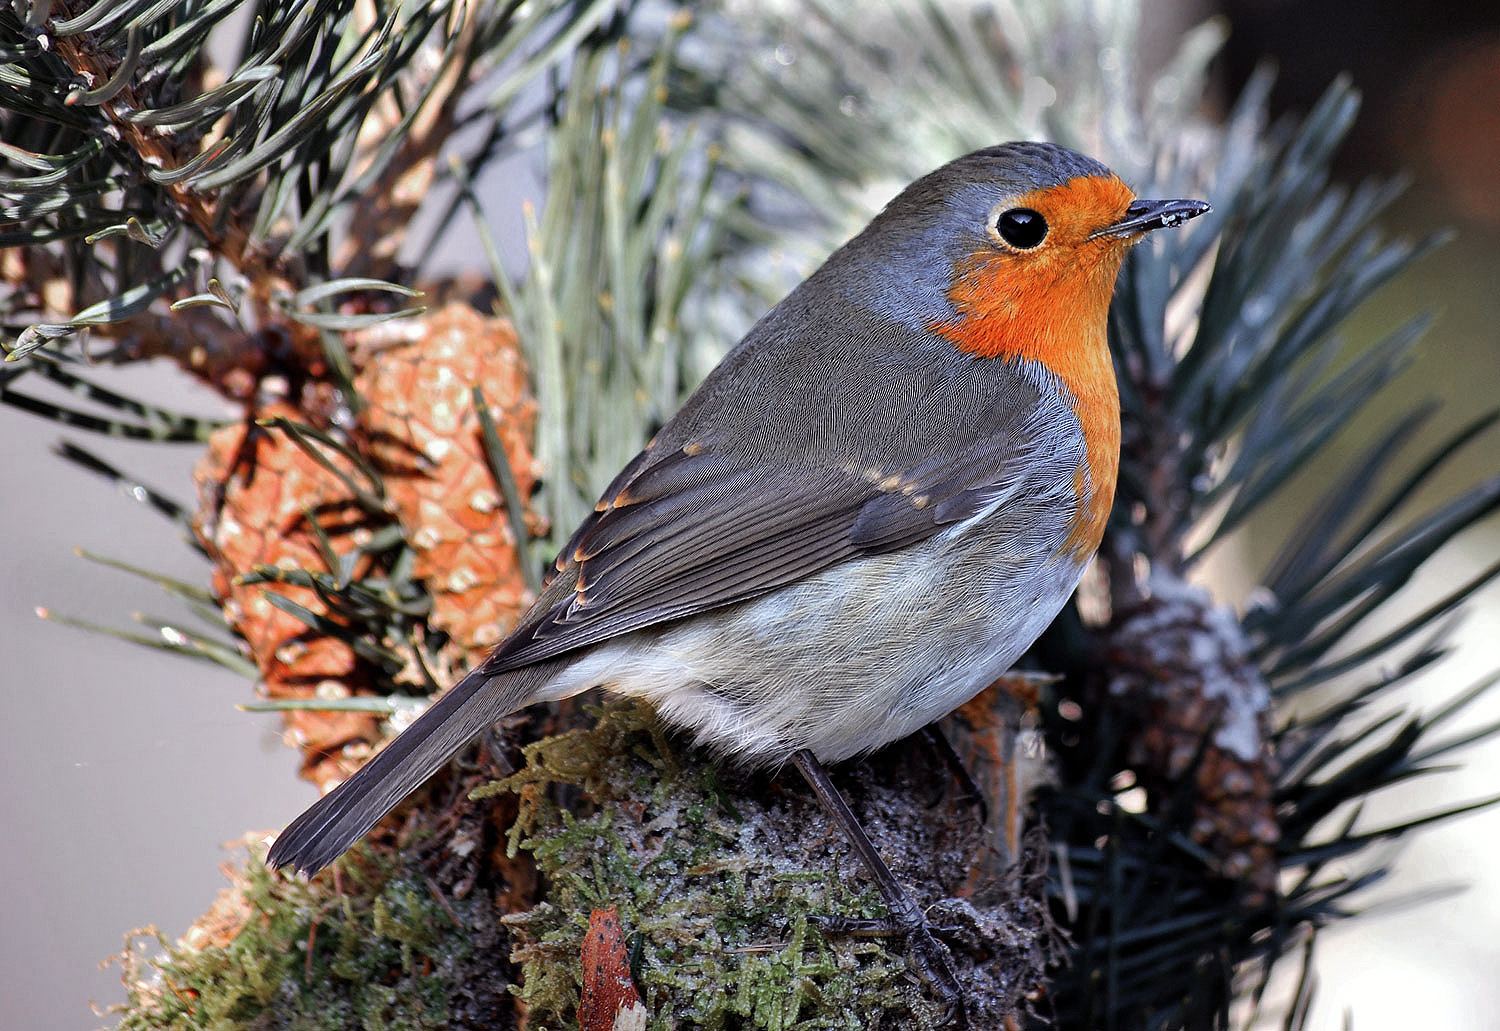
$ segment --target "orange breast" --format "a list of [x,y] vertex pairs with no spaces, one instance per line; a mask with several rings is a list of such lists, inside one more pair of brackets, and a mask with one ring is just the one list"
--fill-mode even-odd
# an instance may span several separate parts
[[1115,280],[1129,243],[1115,238],[1093,236],[1094,231],[1120,218],[1135,195],[1119,179],[1112,177],[1082,177],[1017,199],[1016,206],[1036,208],[1047,217],[1050,228],[1046,243],[1034,251],[1016,253],[988,247],[956,262],[948,298],[957,316],[929,324],[929,329],[965,352],[988,358],[1019,358],[1038,362],[1059,377],[1086,439],[1086,463],[1075,472],[1075,488],[1083,503],[1069,539],[1069,549],[1085,555],[1098,547],[1112,504],[1118,471],[1121,429],[1118,391],[1107,343],[1107,314]]

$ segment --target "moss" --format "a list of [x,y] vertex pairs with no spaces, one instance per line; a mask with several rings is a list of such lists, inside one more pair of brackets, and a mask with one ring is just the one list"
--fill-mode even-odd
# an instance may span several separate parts
[[[435,888],[396,857],[362,846],[340,865],[338,877],[324,876],[311,882],[270,872],[255,858],[234,874],[234,882],[185,940],[171,945],[155,934],[164,954],[150,960],[134,943],[122,957],[128,996],[119,1025],[122,1031],[221,1031],[238,1028],[361,1029],[389,1031],[501,1025],[474,1022],[472,972],[494,962],[475,953],[487,936],[466,934],[485,919],[482,898],[438,901]],[[511,1009],[502,979],[490,1013]]]
[[[619,702],[600,709],[596,725],[538,741],[519,752],[520,771],[473,794],[483,805],[461,801],[481,779],[473,773],[439,779],[328,873],[309,881],[267,872],[255,856],[188,937],[151,961],[134,948],[124,957],[130,997],[119,1026],[126,1031],[485,1028],[554,1031],[575,1028],[583,942],[591,909],[617,906],[654,1031],[924,1030],[940,1024],[940,1010],[909,973],[899,942],[824,933],[822,919],[883,917],[879,896],[800,779],[721,768],[666,736],[643,706]],[[916,746],[841,770],[839,784],[894,871],[947,927],[974,1027],[1003,1027],[1039,980],[1051,943],[1038,877],[997,884],[984,907],[945,898],[962,890],[984,838],[970,808],[953,802],[945,770]]]
[[[938,1023],[939,1010],[909,975],[903,954],[878,940],[821,933],[819,918],[884,916],[879,899],[801,782],[717,769],[701,755],[683,760],[643,705],[621,703],[603,708],[596,726],[537,742],[525,749],[526,767],[483,793],[516,791],[520,812],[509,833],[509,848],[533,853],[546,887],[545,900],[529,912],[505,920],[518,934],[513,957],[523,970],[521,994],[535,1028],[569,1028],[579,992],[581,946],[591,909],[617,905],[623,925],[637,936],[637,983],[653,1016],[652,1029],[807,1031],[829,1028],[924,1028]],[[880,823],[902,834],[909,823],[890,814],[920,808],[919,818],[931,822],[934,815],[907,797],[878,799],[888,809]],[[1034,977],[1040,972],[1041,938],[1031,936],[1022,944]],[[932,841],[910,845],[934,860],[949,854]],[[1021,985],[1011,979],[1003,1006],[1012,1013]],[[1040,927],[1040,907],[1034,907],[1031,929]],[[949,876],[968,867],[953,863]]]

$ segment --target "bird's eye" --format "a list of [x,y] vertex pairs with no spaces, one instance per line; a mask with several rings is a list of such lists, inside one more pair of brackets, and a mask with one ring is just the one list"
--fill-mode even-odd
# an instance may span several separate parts
[[1047,222],[1039,212],[1026,208],[1011,208],[1000,213],[996,221],[996,230],[1003,241],[1011,246],[1021,250],[1033,249],[1042,242],[1048,231]]

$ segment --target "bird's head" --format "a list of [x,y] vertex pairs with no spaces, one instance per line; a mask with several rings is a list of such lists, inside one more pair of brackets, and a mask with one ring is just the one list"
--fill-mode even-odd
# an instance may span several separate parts
[[1121,179],[1097,161],[1055,144],[1027,142],[1005,144],[968,154],[919,179],[900,194],[847,249],[860,267],[878,272],[879,287],[866,291],[884,313],[915,322],[966,352],[984,357],[1025,356],[1066,367],[1069,353],[1081,346],[1102,346],[1105,321],[1117,274],[1127,250],[1153,229],[1174,226],[1209,210],[1209,204],[1194,200],[1141,201]]
[[1077,488],[1091,498],[1079,534],[1079,553],[1092,553],[1107,517],[1117,471],[1120,439],[1119,399],[1107,343],[1107,315],[1118,271],[1129,248],[1153,230],[1177,225],[1210,209],[1198,200],[1143,200],[1103,164],[1065,148],[1046,143],[1009,143],[968,154],[919,179],[894,199],[868,229],[849,244],[835,268],[852,277],[845,285],[877,319],[890,319],[920,332],[933,345],[941,341],[972,358],[1020,362],[1051,375],[1066,393],[1082,428],[1088,457]]

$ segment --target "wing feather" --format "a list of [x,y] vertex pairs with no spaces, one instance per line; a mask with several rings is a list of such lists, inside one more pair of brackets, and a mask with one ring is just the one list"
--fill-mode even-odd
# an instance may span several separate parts
[[[754,598],[856,558],[908,547],[1041,488],[1041,480],[1070,482],[1083,456],[1076,417],[1049,385],[1047,374],[1012,363],[983,360],[956,370],[918,355],[910,367],[868,368],[866,380],[846,385],[847,405],[820,405],[815,423],[786,389],[727,403],[712,378],[611,485],[558,560],[558,573],[517,629],[484,664],[488,676],[557,656],[639,629]],[[739,384],[773,382],[771,375],[743,368],[730,373]],[[746,350],[744,362],[769,362],[775,354],[763,348]]]

